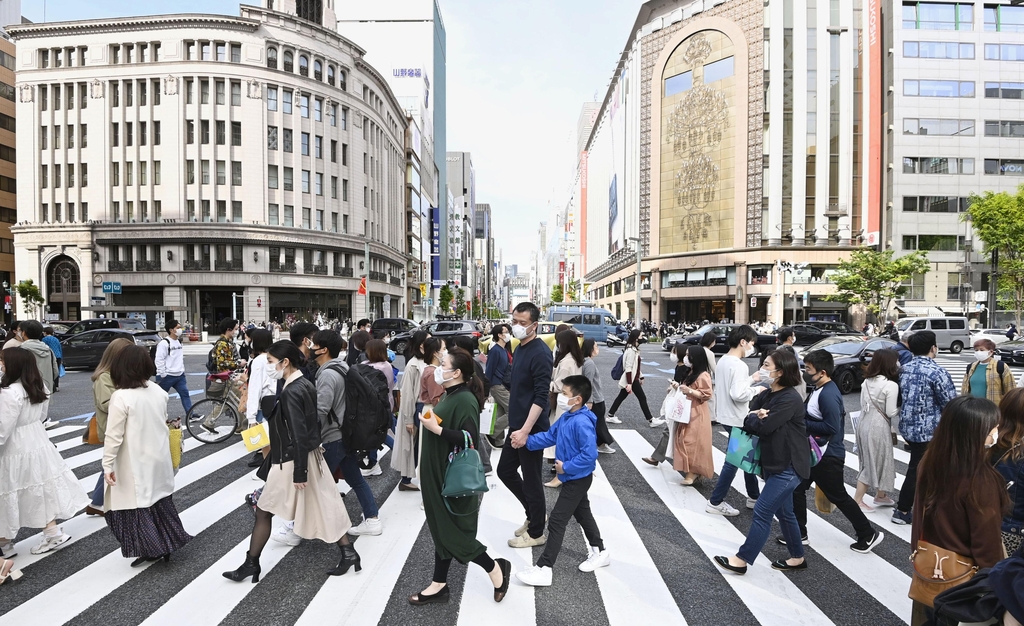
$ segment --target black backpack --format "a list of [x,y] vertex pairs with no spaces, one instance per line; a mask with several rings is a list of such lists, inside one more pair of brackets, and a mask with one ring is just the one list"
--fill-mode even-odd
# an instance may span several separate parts
[[168,338],[164,338],[152,346],[150,350],[150,354],[151,360],[155,363],[157,350],[161,342],[166,341],[168,344],[168,352],[170,349],[170,341]]
[[219,343],[226,340],[220,337],[213,345],[213,346],[208,353],[206,364],[206,368],[209,373],[218,373],[218,371],[214,357],[216,349]]
[[348,452],[353,453],[360,457],[380,448],[384,443],[391,424],[390,393],[387,379],[383,373],[374,367],[364,364],[351,365],[345,377],[346,391],[346,402],[345,415],[341,427],[342,439]]

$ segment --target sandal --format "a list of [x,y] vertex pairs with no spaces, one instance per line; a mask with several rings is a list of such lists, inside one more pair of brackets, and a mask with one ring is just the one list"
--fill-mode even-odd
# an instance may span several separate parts
[[0,584],[2,584],[8,580],[8,578],[15,581],[20,579],[23,575],[22,571],[14,569],[15,565],[14,560],[0,560],[3,563],[0,566]]

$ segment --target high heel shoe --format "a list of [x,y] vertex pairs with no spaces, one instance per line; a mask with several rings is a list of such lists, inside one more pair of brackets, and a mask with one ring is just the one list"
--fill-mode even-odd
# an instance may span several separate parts
[[139,557],[132,561],[130,565],[132,568],[137,567],[146,563],[158,560],[159,557]]
[[242,566],[233,571],[223,573],[224,577],[236,582],[240,582],[246,578],[251,577],[252,584],[259,581],[261,570],[259,563],[259,559],[251,556],[247,552],[245,561]]
[[329,575],[336,576],[340,576],[345,574],[349,568],[354,566],[354,570],[357,572],[361,571],[361,562],[360,557],[351,544],[341,546],[342,556],[341,560],[337,566],[328,572]]

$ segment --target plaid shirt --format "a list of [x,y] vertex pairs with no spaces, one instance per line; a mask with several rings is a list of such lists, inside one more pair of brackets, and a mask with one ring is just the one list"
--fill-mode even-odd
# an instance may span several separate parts
[[[986,388],[985,392],[986,398],[999,405],[1004,395],[1017,386],[1009,366],[1003,364],[1002,373],[998,373],[1000,361],[990,360],[985,370]],[[979,365],[976,360],[967,370],[961,388],[961,395],[967,395],[971,394],[970,380]]]
[[958,395],[954,384],[948,372],[930,358],[916,355],[912,360],[901,367],[900,390],[902,401],[900,412],[899,431],[906,441],[918,443],[930,441],[941,416],[942,409]]

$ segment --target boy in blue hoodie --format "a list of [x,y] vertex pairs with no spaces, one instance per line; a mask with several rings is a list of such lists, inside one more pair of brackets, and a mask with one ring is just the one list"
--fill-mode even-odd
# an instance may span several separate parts
[[561,547],[569,518],[574,517],[581,526],[591,548],[591,554],[579,567],[580,571],[591,572],[610,563],[610,556],[604,545],[591,510],[587,493],[592,483],[597,456],[596,416],[586,405],[591,396],[593,386],[585,376],[577,375],[564,378],[562,392],[557,399],[561,416],[547,431],[529,435],[526,446],[529,450],[539,450],[555,445],[555,468],[562,482],[559,496],[548,521],[548,535],[544,550],[535,567],[516,573],[517,577],[522,583],[533,586],[550,586],[552,582],[552,569]]

